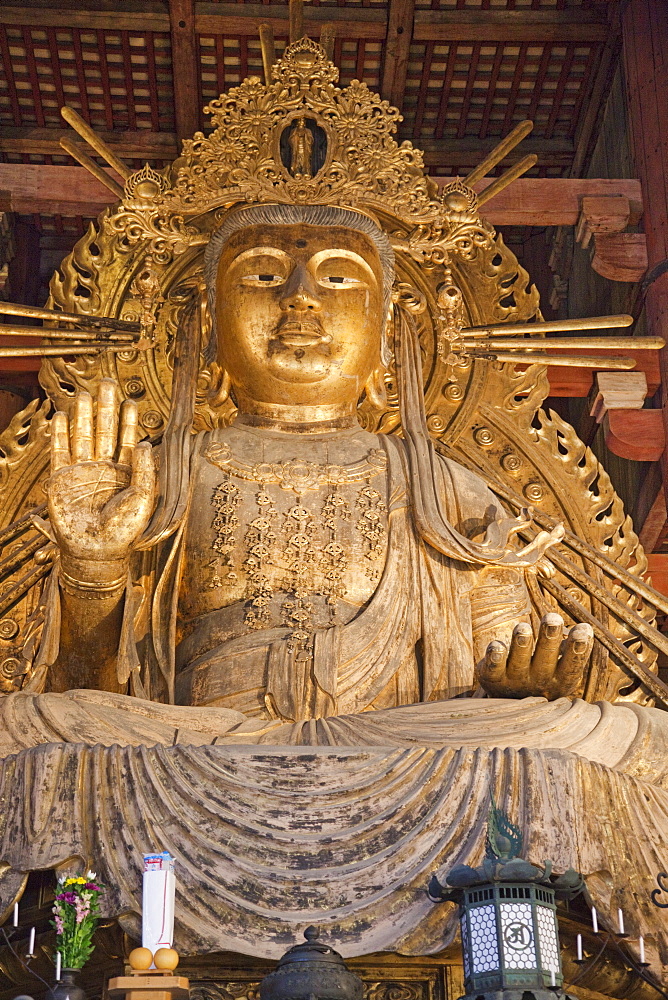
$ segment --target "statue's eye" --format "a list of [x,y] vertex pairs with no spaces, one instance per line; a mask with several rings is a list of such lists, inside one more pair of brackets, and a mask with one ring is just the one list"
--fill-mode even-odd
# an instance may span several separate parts
[[271,273],[261,273],[259,274],[249,274],[244,276],[242,280],[246,284],[255,286],[268,287],[279,285],[285,280],[283,276]]
[[321,284],[339,287],[353,287],[358,286],[363,283],[355,278],[332,275],[325,275],[320,278]]

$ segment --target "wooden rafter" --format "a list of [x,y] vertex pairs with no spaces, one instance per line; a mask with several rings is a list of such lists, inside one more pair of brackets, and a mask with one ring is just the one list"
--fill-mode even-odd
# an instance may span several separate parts
[[170,32],[172,52],[174,100],[177,139],[181,140],[191,137],[199,128],[200,106],[200,65],[198,41],[195,28],[195,0],[169,0]]
[[404,97],[410,47],[413,36],[413,29],[415,10],[415,0],[390,0],[385,45],[384,64],[381,90],[382,96],[401,109]]
[[[604,42],[610,32],[605,19],[585,8],[570,8],[566,10],[479,10],[462,7],[455,10],[419,10],[415,12],[413,33],[416,40],[465,41]],[[0,23],[24,25],[166,32],[170,30],[170,18],[162,4],[146,2],[138,11],[136,4],[99,1],[87,9],[75,0],[65,0],[54,7],[20,4],[3,5],[0,9]],[[198,33],[256,34],[260,23],[268,23],[285,34],[288,28],[288,6],[242,3],[194,3],[194,29]],[[388,21],[383,11],[356,5],[353,12],[349,7],[327,6],[305,8],[304,29],[318,37],[320,25],[328,20],[346,23],[348,37],[386,39]]]

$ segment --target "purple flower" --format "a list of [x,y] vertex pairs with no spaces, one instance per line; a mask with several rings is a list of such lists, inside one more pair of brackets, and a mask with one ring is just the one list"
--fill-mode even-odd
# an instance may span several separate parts
[[76,903],[77,897],[76,893],[69,891],[71,892],[65,892],[55,897],[57,901],[58,900],[73,905]]
[[84,889],[86,889],[96,891],[102,891],[100,886],[90,882],[85,884]]

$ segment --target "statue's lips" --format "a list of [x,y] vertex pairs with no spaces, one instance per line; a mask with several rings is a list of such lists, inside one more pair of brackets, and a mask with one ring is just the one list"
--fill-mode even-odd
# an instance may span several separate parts
[[288,347],[298,347],[300,348],[317,345],[323,342],[324,338],[324,334],[321,327],[313,323],[298,323],[293,324],[286,324],[279,328],[276,337],[282,344]]

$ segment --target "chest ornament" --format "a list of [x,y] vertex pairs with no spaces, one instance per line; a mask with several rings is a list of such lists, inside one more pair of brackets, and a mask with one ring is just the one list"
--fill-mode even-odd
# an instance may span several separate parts
[[[335,624],[338,599],[345,597],[344,576],[348,568],[351,543],[345,532],[349,524],[359,536],[365,574],[376,584],[378,580],[385,547],[387,508],[380,493],[371,486],[371,480],[386,472],[387,458],[383,449],[373,449],[362,459],[349,465],[321,464],[295,459],[284,462],[243,462],[226,443],[213,443],[205,452],[206,459],[222,471],[225,477],[213,494],[215,540],[213,546],[222,562],[211,586],[217,586],[237,575],[232,564],[232,550],[238,541],[240,495],[233,479],[256,483],[255,499],[256,515],[248,518],[243,535],[241,566],[247,581],[245,622],[252,629],[268,628],[274,624],[270,608],[274,592],[275,569],[281,570],[291,596],[280,608],[280,621],[290,629],[288,644],[298,658],[310,655],[314,625],[313,594],[323,595],[330,610],[331,624]],[[295,495],[281,516],[271,495],[271,486]],[[355,519],[341,487],[361,483],[355,504],[359,514]],[[313,506],[305,502],[305,495],[321,490],[324,499]]]
[[295,459],[285,462],[273,463],[264,461],[252,464],[241,461],[226,444],[216,443],[209,446],[205,453],[207,460],[222,470],[235,477],[246,481],[277,485],[300,496],[307,492],[318,490],[324,486],[334,486],[367,481],[385,470],[387,465],[387,454],[381,449],[372,449],[363,459],[349,465],[321,464]]

